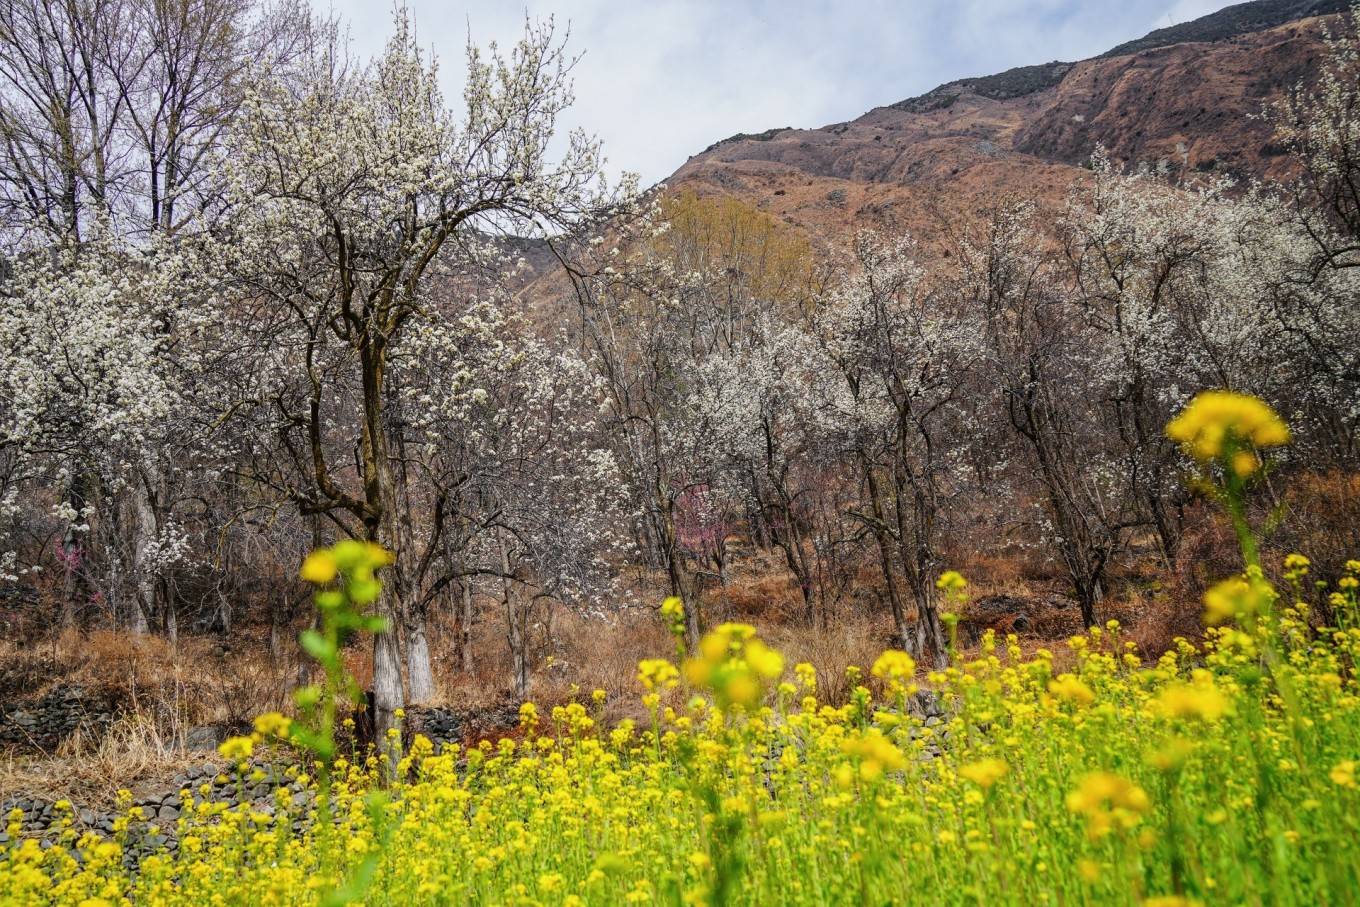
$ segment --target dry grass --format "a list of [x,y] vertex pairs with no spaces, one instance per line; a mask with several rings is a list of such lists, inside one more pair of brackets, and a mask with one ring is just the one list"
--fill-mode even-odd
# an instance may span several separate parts
[[163,787],[173,775],[190,764],[202,760],[202,754],[186,752],[183,745],[186,728],[182,723],[166,722],[165,713],[134,708],[120,716],[99,735],[72,734],[54,753],[41,755],[5,754],[0,757],[0,799],[16,794],[53,800],[63,798],[94,808],[110,808],[118,788],[129,788],[135,792]]
[[[262,711],[288,710],[291,690],[300,681],[297,652],[273,660],[263,637],[246,633],[226,642],[213,638],[186,638],[173,647],[162,639],[101,631],[85,634],[65,634],[36,648],[0,643],[0,688],[36,695],[57,682],[116,692],[127,712],[99,739],[74,737],[52,754],[0,756],[0,795],[15,792],[79,798],[83,802],[106,802],[117,787],[164,783],[193,758],[184,752],[185,733],[196,725],[210,724],[234,730]],[[849,693],[848,666],[867,668],[884,649],[894,645],[892,626],[870,569],[860,577],[856,588],[826,616],[825,626],[808,623],[800,593],[776,557],[757,554],[734,566],[725,585],[707,592],[706,617],[711,622],[738,620],[751,623],[793,663],[807,661],[816,668],[823,701],[843,702]],[[535,613],[531,628],[532,681],[528,696],[544,707],[584,696],[598,688],[608,691],[605,718],[638,717],[636,669],[638,659],[673,655],[676,648],[651,607],[626,609],[604,617],[590,617],[560,607]],[[462,672],[457,629],[449,616],[433,621],[429,633],[438,694],[432,704],[466,712],[474,727],[478,714],[503,715],[516,707],[503,613],[494,602],[485,602],[473,631],[474,669]],[[1153,580],[1132,573],[1118,583],[1118,595],[1102,604],[1101,618],[1118,618],[1144,658],[1155,658],[1178,635],[1197,636],[1202,573],[1197,567]],[[1076,603],[1061,606],[1060,585],[1045,567],[1027,564],[1013,554],[980,555],[964,566],[974,600],[999,594],[1022,600],[1031,622],[1019,636],[1023,651],[1050,647],[1060,656],[1066,649],[1054,643],[1082,630]],[[1225,541],[1220,528],[1208,523],[1187,536],[1184,562],[1217,568]],[[346,664],[362,685],[371,678],[371,651],[361,640],[345,650]],[[991,626],[1004,634],[1007,617],[979,615],[962,641],[969,654],[981,629]],[[661,595],[638,589],[637,601],[652,601]]]
[[1325,473],[1304,475],[1291,479],[1286,493],[1285,517],[1278,531],[1267,539],[1267,544],[1280,555],[1294,551],[1306,553],[1313,562],[1312,576],[1334,582],[1341,577],[1345,561],[1360,555],[1360,474]]
[[[163,639],[97,630],[88,634],[65,633],[41,647],[44,669],[24,694],[37,696],[58,685],[77,685],[102,692],[120,707],[120,715],[100,734],[76,732],[51,752],[13,752],[0,754],[0,798],[15,794],[62,797],[93,805],[110,803],[117,788],[161,787],[187,764],[202,760],[203,753],[186,752],[185,739],[190,727],[213,724],[228,729],[246,726],[256,713],[282,708],[288,697],[288,678],[296,673],[291,663],[274,664],[263,647],[242,639],[229,651],[212,639],[183,639],[174,647]],[[0,665],[25,664],[33,651],[7,644],[0,648]]]
[[828,623],[828,628],[822,629],[803,624],[776,626],[762,629],[773,647],[783,652],[791,663],[808,662],[817,669],[819,697],[824,701],[839,703],[845,701],[851,689],[845,670],[852,665],[868,668],[883,650],[893,646],[891,622],[882,617],[847,615]]
[[284,698],[283,680],[297,671],[292,659],[272,660],[261,641],[240,637],[227,644],[214,638],[188,637],[173,645],[163,638],[103,630],[84,633],[68,630],[36,649],[11,642],[0,643],[0,675],[8,676],[23,666],[29,682],[23,688],[24,695],[37,695],[56,685],[77,685],[117,693],[148,710],[170,708],[190,724],[238,722],[264,709],[277,708]]

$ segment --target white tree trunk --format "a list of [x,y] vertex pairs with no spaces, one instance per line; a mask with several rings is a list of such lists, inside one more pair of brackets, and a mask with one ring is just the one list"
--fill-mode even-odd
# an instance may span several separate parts
[[422,614],[413,615],[408,631],[407,647],[408,671],[408,693],[410,703],[425,703],[433,700],[435,696],[435,688],[426,627],[426,616]]
[[373,696],[376,743],[380,751],[387,751],[386,731],[397,726],[396,711],[404,706],[404,696],[397,627],[392,627],[386,631],[375,634],[373,657]]
[[131,612],[129,616],[131,632],[135,635],[141,636],[149,634],[149,624],[148,617],[143,607],[140,587],[138,593],[133,598],[131,604]]
[[154,465],[148,464],[145,470],[136,476],[130,488],[134,503],[133,548],[133,561],[132,568],[136,589],[131,616],[131,629],[135,634],[143,635],[149,632],[150,624],[158,616],[156,572],[150,562],[150,555],[158,534],[158,527],[152,491],[158,477]]

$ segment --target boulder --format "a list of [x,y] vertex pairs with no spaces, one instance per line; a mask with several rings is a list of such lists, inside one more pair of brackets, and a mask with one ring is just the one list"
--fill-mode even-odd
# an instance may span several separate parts
[[208,724],[196,726],[189,729],[185,735],[184,744],[186,750],[192,752],[196,751],[215,752],[217,748],[226,738],[225,730],[221,726]]

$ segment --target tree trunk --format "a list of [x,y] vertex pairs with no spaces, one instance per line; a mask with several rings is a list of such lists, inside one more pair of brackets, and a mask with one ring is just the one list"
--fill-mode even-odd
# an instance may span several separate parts
[[792,517],[789,507],[781,507],[784,515],[784,525],[782,529],[774,533],[775,544],[784,553],[786,565],[797,581],[803,601],[805,619],[809,625],[814,625],[816,615],[810,573],[802,543],[802,539],[792,521]]
[[527,697],[529,684],[529,670],[527,648],[527,608],[521,608],[517,604],[512,590],[507,589],[505,596],[505,605],[507,610],[511,664],[511,682],[516,698],[523,699]]
[[269,648],[271,664],[278,665],[283,658],[284,652],[285,628],[284,613],[286,600],[280,596],[275,601],[270,610],[271,618],[270,625]]
[[[401,550],[400,525],[396,517],[397,495],[388,455],[387,437],[383,414],[385,360],[380,339],[372,339],[360,349],[364,399],[364,418],[361,441],[363,476],[366,509],[365,522],[369,538],[394,553]],[[386,570],[375,612],[386,621],[386,628],[374,634],[373,667],[373,701],[375,738],[380,748],[387,747],[388,732],[398,726],[396,713],[405,703],[400,642],[402,607],[399,570]]]
[[228,597],[222,593],[219,586],[218,592],[220,607],[218,613],[219,618],[218,624],[224,636],[231,633],[233,617],[231,603]]
[[474,618],[474,602],[472,586],[470,578],[465,578],[462,584],[462,614],[460,624],[460,638],[462,670],[466,674],[471,674],[475,668],[474,664],[472,638],[472,630]]
[[62,557],[64,570],[63,583],[62,605],[59,620],[59,626],[63,629],[69,629],[74,627],[76,623],[76,613],[73,590],[74,586],[75,558],[79,557],[79,547],[68,547],[63,543]]
[[938,670],[948,666],[948,642],[940,619],[939,612],[932,585],[927,581],[913,590],[918,612],[918,618],[916,624],[916,636],[917,652],[922,655],[927,651],[932,652],[934,665]]
[[[300,653],[296,663],[296,671],[294,679],[294,689],[305,687],[311,682],[313,663],[311,659]],[[319,623],[319,615],[314,607],[309,624],[309,628],[314,631],[318,629]]]
[[88,525],[83,532],[75,528],[87,518],[86,509],[91,496],[87,491],[93,487],[95,480],[84,471],[77,471],[67,492],[67,502],[75,514],[74,518],[66,527],[60,547],[61,556],[64,572],[62,607],[60,622],[63,628],[73,627],[77,623],[80,605],[89,600],[90,591],[84,570],[88,555],[86,544],[89,537]]
[[414,703],[423,703],[432,701],[435,696],[435,687],[427,635],[427,618],[422,609],[412,615],[408,628],[407,648],[408,666],[408,682],[409,702]]
[[1097,625],[1096,606],[1103,598],[1103,592],[1101,582],[1098,576],[1092,577],[1087,574],[1075,580],[1076,591],[1084,625],[1089,628]]
[[164,623],[166,636],[167,640],[173,645],[177,644],[178,638],[178,634],[177,613],[172,604],[165,610],[165,619]]
[[1058,546],[1079,602],[1085,627],[1094,626],[1097,622],[1096,605],[1100,598],[1100,584],[1109,549],[1098,545],[1082,507],[1080,491],[1073,476],[1074,466],[1055,436],[1058,432],[1044,404],[1025,397],[1020,406],[1024,422],[1016,421],[1016,412],[1012,411],[1012,423],[1029,441],[1034,452],[1052,516],[1059,534]]
[[684,563],[684,555],[680,549],[675,527],[673,507],[658,485],[658,504],[664,561],[666,565],[671,594],[681,599],[683,607],[686,646],[689,651],[696,651],[702,632],[702,623],[698,584]]
[[517,698],[523,699],[528,695],[529,675],[527,644],[527,626],[528,606],[521,607],[517,604],[510,575],[510,567],[508,551],[503,539],[499,539],[500,546],[502,577],[502,599],[507,621],[507,636],[511,659],[511,684]]
[[750,497],[748,503],[748,516],[753,544],[761,551],[768,550],[771,543],[771,538],[761,499],[759,483],[754,463],[748,463],[748,470],[750,486]]
[[896,633],[903,650],[914,656],[919,652],[907,618],[892,565],[891,542],[886,526],[886,515],[878,480],[871,463],[867,457],[861,454],[860,459],[869,492],[871,511],[875,524],[872,529],[879,551],[881,570],[883,574]]
[[137,635],[146,635],[157,615],[157,586],[155,573],[150,564],[150,551],[157,537],[156,509],[152,497],[153,480],[150,476],[139,473],[130,484],[134,511],[132,572],[135,580],[135,592],[131,617],[131,631]]
[[936,668],[942,669],[948,665],[948,647],[939,616],[932,577],[936,564],[934,545],[937,497],[928,473],[910,476],[900,463],[896,484],[897,542],[902,569],[916,606],[916,618],[914,628],[915,655],[922,658],[929,652]]
[[397,710],[404,706],[404,695],[399,647],[399,632],[392,629],[375,634],[373,660],[373,695],[375,740],[381,752],[389,752],[388,731],[398,728]]

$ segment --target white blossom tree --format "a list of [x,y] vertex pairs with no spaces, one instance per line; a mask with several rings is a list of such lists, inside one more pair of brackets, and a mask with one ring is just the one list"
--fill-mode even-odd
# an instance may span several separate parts
[[[844,383],[827,397],[827,414],[848,453],[860,464],[867,506],[856,514],[878,541],[891,608],[902,647],[915,654],[931,653],[936,664],[944,665],[948,647],[937,607],[935,581],[940,565],[941,523],[951,482],[953,448],[957,438],[955,400],[967,385],[970,361],[977,353],[974,327],[947,297],[932,293],[911,238],[864,231],[855,238],[850,267],[835,281],[820,310],[816,328],[826,366]],[[912,621],[896,588],[893,563],[904,577],[916,613]]]
[[[186,555],[186,536],[167,509],[155,514],[139,509],[156,494],[156,464],[192,430],[193,383],[201,376],[202,361],[195,352],[195,342],[207,329],[202,312],[180,304],[184,295],[201,291],[202,260],[191,247],[164,243],[135,247],[96,224],[85,242],[68,241],[23,255],[3,288],[7,301],[0,316],[0,444],[9,466],[6,516],[16,517],[20,488],[49,503],[65,524],[59,553],[69,574],[89,570],[90,547],[86,542],[94,526],[107,541],[104,596],[115,615],[121,615],[133,629],[144,633],[153,620],[174,631],[174,614],[154,592],[169,567]],[[66,595],[62,622],[71,623],[77,603]],[[128,601],[119,600],[126,584],[134,590]]]
[[602,392],[598,382],[571,351],[554,351],[499,299],[461,307],[460,315],[443,324],[429,322],[418,325],[396,361],[393,378],[399,390],[403,537],[409,546],[397,563],[405,572],[410,699],[420,702],[434,693],[425,624],[432,604],[455,589],[466,592],[479,576],[502,588],[512,664],[512,687],[525,696],[530,672],[526,628],[531,602],[559,602],[599,614],[621,597],[613,584],[617,561],[630,555],[629,516],[616,466],[597,421]]
[[[614,199],[604,190],[598,144],[574,132],[560,161],[553,161],[549,149],[557,117],[572,100],[568,59],[551,23],[531,24],[508,56],[469,47],[464,115],[459,119],[444,105],[434,64],[427,62],[404,11],[382,56],[365,68],[349,70],[333,44],[312,54],[300,79],[265,69],[251,84],[221,160],[231,204],[230,265],[255,314],[248,327],[269,342],[260,352],[269,406],[277,412],[279,438],[293,463],[287,491],[304,512],[324,513],[346,532],[373,539],[396,551],[405,550],[388,407],[392,396],[390,373],[406,339],[422,322],[438,317],[428,309],[431,276],[475,263],[488,233],[562,230],[606,208]],[[374,653],[374,702],[379,733],[391,727],[404,698],[398,628],[403,624],[405,595],[398,570],[378,606],[391,630],[377,635]],[[353,465],[332,460],[338,450],[354,450]]]

